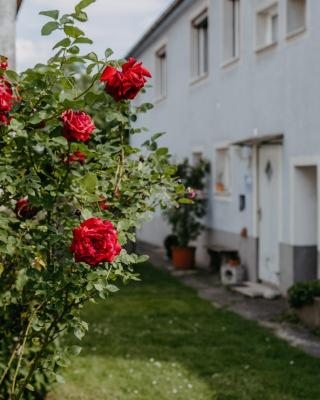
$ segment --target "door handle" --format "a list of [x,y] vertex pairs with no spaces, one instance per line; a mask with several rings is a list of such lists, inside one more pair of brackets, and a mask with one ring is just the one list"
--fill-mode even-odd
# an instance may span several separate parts
[[262,209],[259,207],[257,211],[258,219],[261,220],[262,218]]

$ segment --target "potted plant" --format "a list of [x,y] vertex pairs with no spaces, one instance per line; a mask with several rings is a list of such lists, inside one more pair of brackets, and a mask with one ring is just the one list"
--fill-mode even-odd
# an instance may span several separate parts
[[177,175],[182,183],[187,189],[186,197],[181,200],[179,205],[171,208],[164,213],[172,229],[172,233],[176,238],[176,244],[172,246],[172,261],[175,268],[180,269],[188,269],[194,267],[195,263],[195,257],[196,249],[194,246],[190,246],[190,242],[197,239],[204,227],[201,220],[206,214],[207,203],[204,194],[206,176],[209,172],[209,164],[206,160],[201,160],[193,167],[186,158],[182,163],[177,166]]

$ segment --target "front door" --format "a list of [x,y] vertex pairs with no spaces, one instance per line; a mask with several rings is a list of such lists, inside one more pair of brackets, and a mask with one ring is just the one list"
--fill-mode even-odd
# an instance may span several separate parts
[[279,252],[280,230],[281,208],[281,175],[282,145],[264,145],[259,148],[258,167],[258,200],[259,208],[258,210],[259,218],[259,280],[269,283],[279,285]]

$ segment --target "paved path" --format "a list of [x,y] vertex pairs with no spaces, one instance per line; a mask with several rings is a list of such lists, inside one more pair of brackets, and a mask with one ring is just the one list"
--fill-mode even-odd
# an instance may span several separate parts
[[221,285],[218,276],[213,274],[209,270],[199,269],[187,271],[177,271],[173,269],[169,262],[165,259],[163,250],[161,248],[144,243],[138,243],[138,253],[149,254],[151,263],[158,267],[165,268],[174,276],[188,286],[197,290],[199,297],[207,300],[217,307],[223,307],[229,309],[245,318],[256,321],[261,325],[271,329],[275,335],[287,341],[293,346],[301,348],[306,352],[316,357],[320,357],[320,337],[313,335],[305,328],[297,324],[291,324],[287,322],[279,322],[282,318],[289,310],[286,300],[282,298],[274,300],[258,299],[252,299],[231,291]]

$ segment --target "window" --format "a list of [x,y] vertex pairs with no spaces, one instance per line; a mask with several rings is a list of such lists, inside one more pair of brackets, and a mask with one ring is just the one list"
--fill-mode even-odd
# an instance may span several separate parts
[[240,0],[223,0],[223,58],[224,62],[227,62],[239,57],[240,37]]
[[222,149],[216,149],[215,166],[215,194],[230,194],[231,190],[230,185],[230,151],[227,147]]
[[203,151],[199,149],[194,149],[192,153],[192,162],[193,166],[196,166],[200,164],[200,163],[203,159]]
[[257,13],[256,30],[256,34],[257,50],[264,48],[277,43],[278,41],[278,5],[276,4]]
[[156,72],[157,70],[156,79],[156,95],[158,99],[160,99],[166,97],[167,93],[167,55],[166,46],[161,47],[156,53]]
[[208,41],[208,15],[207,10],[202,13],[196,18],[192,22],[192,38],[193,42],[192,47],[192,77],[195,79],[204,76],[208,73],[208,54],[209,50]]
[[287,0],[287,33],[288,35],[296,33],[301,31],[305,29],[306,25],[306,0]]

